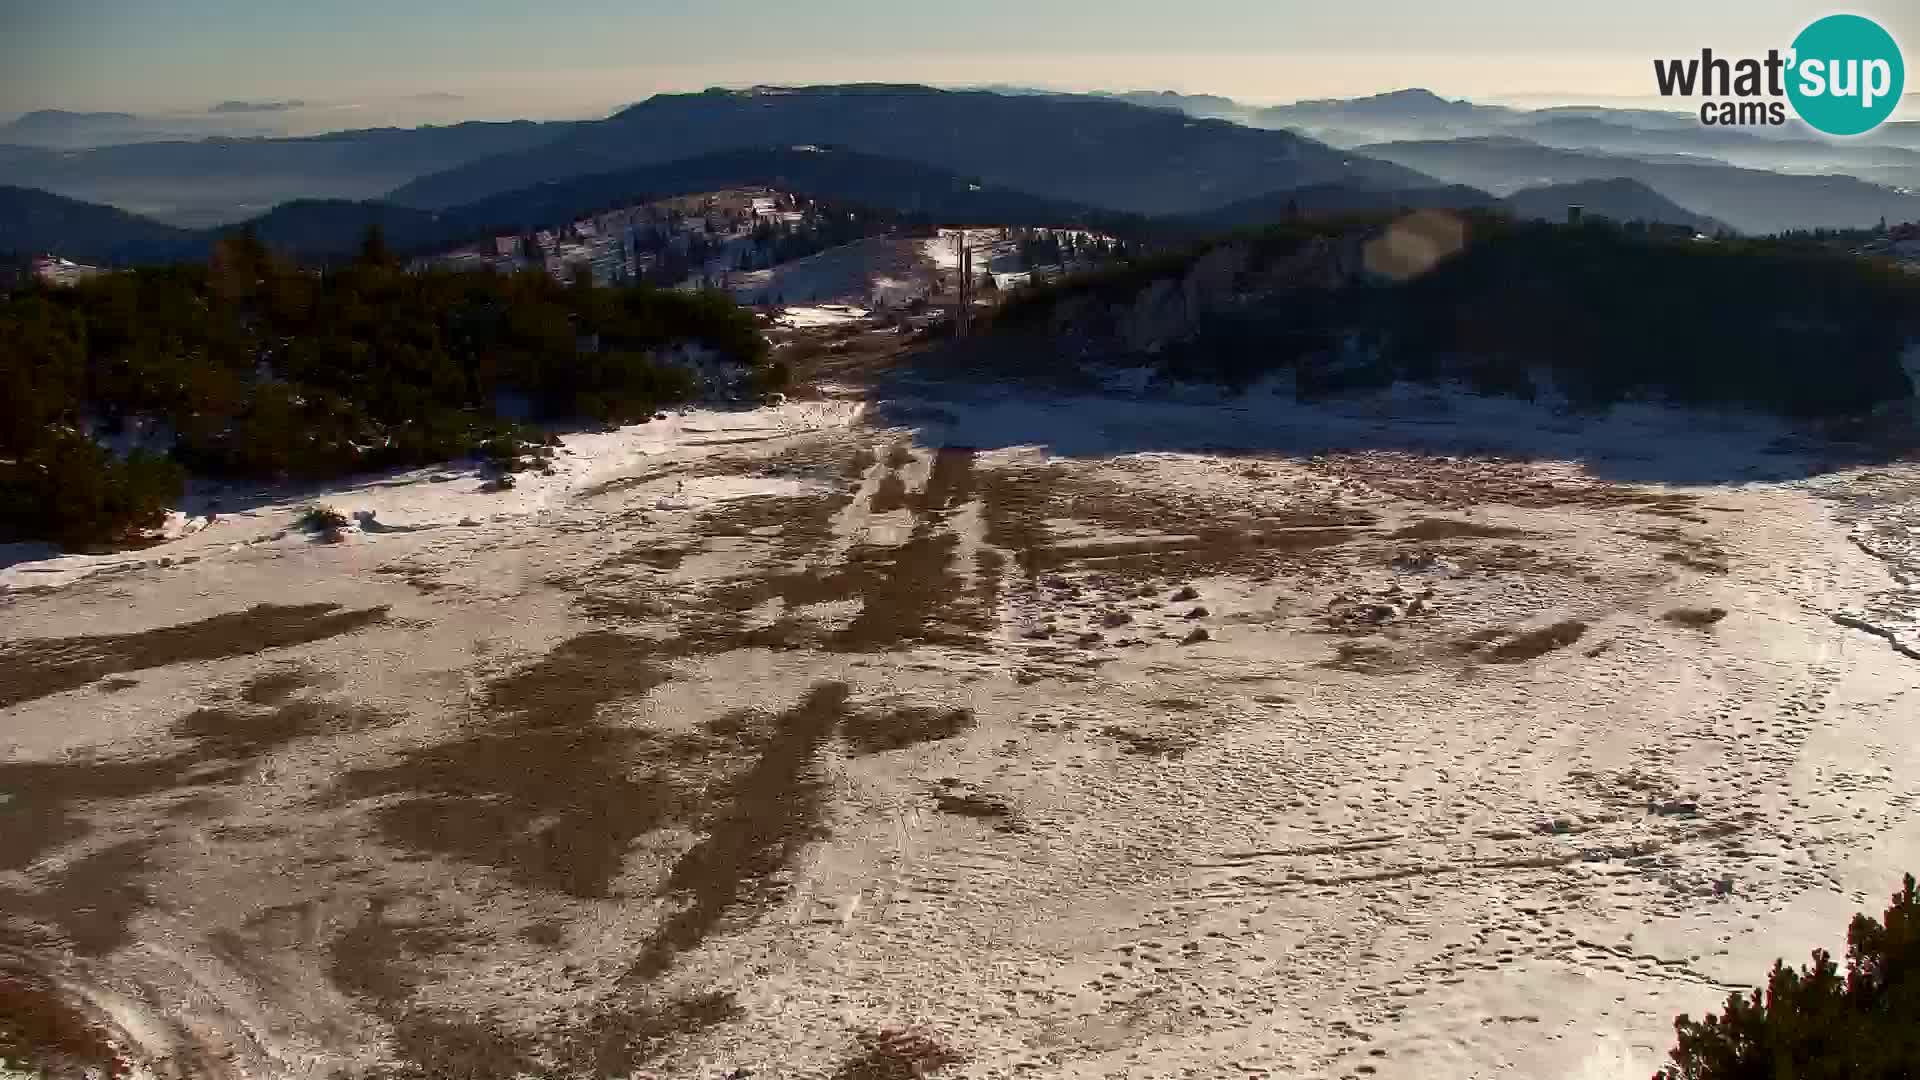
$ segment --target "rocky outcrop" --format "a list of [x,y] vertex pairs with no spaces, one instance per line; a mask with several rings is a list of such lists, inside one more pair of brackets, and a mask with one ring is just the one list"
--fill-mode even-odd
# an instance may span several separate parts
[[1368,250],[1375,237],[1375,230],[1355,230],[1336,237],[1314,237],[1296,251],[1274,261],[1261,275],[1261,283],[1271,289],[1305,288],[1340,289],[1360,280],[1368,274]]
[[1369,231],[1359,230],[1337,237],[1315,237],[1295,252],[1260,263],[1247,242],[1224,243],[1200,255],[1180,273],[1152,280],[1124,301],[1114,301],[1089,291],[1064,299],[1052,310],[1051,333],[1077,355],[1155,355],[1170,345],[1195,337],[1206,317],[1235,310],[1293,289],[1340,289],[1368,276]]

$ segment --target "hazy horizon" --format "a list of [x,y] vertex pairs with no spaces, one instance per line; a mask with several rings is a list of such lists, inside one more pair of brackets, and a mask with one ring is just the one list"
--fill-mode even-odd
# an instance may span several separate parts
[[[318,10],[286,0],[182,0],[164,7],[127,0],[71,0],[56,10],[25,0],[0,0],[0,117],[48,108],[205,118],[219,102],[300,102],[296,109],[224,114],[268,129],[307,130],[485,119],[590,118],[660,93],[726,86],[908,81],[948,87],[1011,85],[1066,91],[1168,90],[1218,94],[1251,104],[1362,95],[1418,86],[1451,97],[1534,107],[1561,104],[1662,107],[1652,85],[1651,59],[1710,47],[1729,53],[1783,47],[1799,28],[1832,8],[1801,0],[1682,5],[1620,0],[1601,18],[1567,4],[1520,5],[1501,0],[1461,0],[1444,8],[1402,0],[1328,8],[1308,3],[1193,0],[1176,10],[1124,0],[1058,0],[1043,6],[1000,0],[971,0],[960,20],[944,9],[902,9],[865,0],[822,0],[805,8],[746,0],[721,15],[657,3],[586,0],[555,13],[494,0],[419,0],[402,8],[369,0],[337,0]],[[1920,42],[1920,6],[1876,0],[1851,9],[1877,18],[1904,42]],[[1909,94],[1902,116],[1920,118],[1920,98]]]

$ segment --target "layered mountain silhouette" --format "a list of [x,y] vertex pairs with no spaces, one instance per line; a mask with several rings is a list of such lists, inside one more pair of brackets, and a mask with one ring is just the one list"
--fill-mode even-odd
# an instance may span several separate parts
[[[1076,94],[1017,89],[945,91],[919,86],[855,85],[660,95],[599,121],[490,123],[353,131],[301,138],[166,139],[85,149],[54,147],[131,125],[143,132],[153,120],[127,114],[32,113],[0,128],[0,181],[125,210],[189,229],[272,216],[304,248],[348,249],[356,238],[322,242],[326,224],[380,219],[398,235],[439,236],[449,229],[555,220],[630,197],[749,183],[817,188],[822,195],[959,220],[996,208],[1007,223],[1105,211],[1233,222],[1271,219],[1292,203],[1316,214],[1434,205],[1479,206],[1548,185],[1630,181],[1577,198],[1609,216],[1761,232],[1920,219],[1920,163],[1920,123],[1891,123],[1845,143],[1822,139],[1795,121],[1777,128],[1705,129],[1691,113],[1576,106],[1526,110],[1448,99],[1421,89],[1262,108],[1215,96],[1152,91]],[[800,159],[805,146],[836,147],[837,158]],[[1542,205],[1509,204],[1514,212],[1552,216]],[[865,186],[849,163],[880,170]]]
[[493,154],[540,145],[566,129],[567,124],[520,121],[398,129],[372,129],[296,138],[219,138],[144,142],[75,150],[0,144],[0,183],[36,188],[87,201],[107,203],[182,225],[210,225],[249,217],[283,201],[305,197],[376,198],[413,177]]
[[727,150],[683,160],[565,179],[496,195],[445,211],[443,216],[467,229],[512,231],[580,217],[591,212],[675,195],[739,187],[763,186],[880,209],[922,215],[946,225],[1052,225],[1125,226],[1127,216],[1089,206],[1082,202],[1037,196],[922,163],[827,146],[809,145]]
[[730,150],[637,169],[578,177],[506,193],[460,207],[431,212],[377,201],[303,200],[288,202],[240,224],[197,230],[179,228],[108,207],[23,188],[0,186],[0,251],[27,252],[52,251],[81,261],[132,264],[204,257],[221,234],[245,225],[271,249],[316,259],[336,258],[356,251],[368,225],[380,225],[391,248],[405,253],[432,253],[484,236],[561,224],[604,209],[731,187],[768,186],[823,199],[920,216],[935,224],[1065,226],[1131,230],[1139,219],[1072,202],[1034,196],[917,163],[825,147]]
[[1572,182],[1523,189],[1501,200],[1504,209],[1514,217],[1543,220],[1562,220],[1571,206],[1579,205],[1588,216],[1602,217],[1618,222],[1641,222],[1683,226],[1703,235],[1713,235],[1729,230],[1730,226],[1720,220],[1685,208],[1639,181],[1624,177]]
[[1511,136],[1393,142],[1366,146],[1364,151],[1453,182],[1501,193],[1547,184],[1622,178],[1635,180],[1668,199],[1748,233],[1769,233],[1809,227],[1866,228],[1884,219],[1894,222],[1920,220],[1920,197],[1846,176],[1791,174],[1705,163],[1645,161],[1630,157],[1547,147]]
[[0,186],[0,253],[31,254],[50,251],[86,262],[154,261],[195,257],[202,253],[191,232],[108,206],[88,203],[29,188]]
[[77,112],[53,109],[27,112],[0,126],[0,144],[64,149],[141,141],[167,137],[168,129],[159,122],[125,112]]
[[1201,211],[1283,187],[1329,182],[1388,189],[1427,186],[1432,182],[1412,170],[1339,150],[1290,132],[1257,130],[1219,120],[1196,119],[1172,110],[1081,96],[1011,96],[981,91],[943,91],[922,86],[856,85],[659,95],[602,121],[579,124],[560,138],[532,149],[493,155],[406,183],[390,196],[394,202],[430,209],[461,205],[521,187],[589,173],[636,167],[744,145],[830,144],[979,176],[987,184],[1128,212],[1158,214]]
[[1618,222],[1658,223],[1685,227],[1710,236],[1726,229],[1726,224],[1678,205],[1636,180],[1616,178],[1527,188],[1503,198],[1472,186],[1458,185],[1385,192],[1321,185],[1277,192],[1183,219],[1198,229],[1222,229],[1269,224],[1296,215],[1311,217],[1370,215],[1426,209],[1499,211],[1523,219],[1563,221],[1570,206],[1581,206],[1585,214]]

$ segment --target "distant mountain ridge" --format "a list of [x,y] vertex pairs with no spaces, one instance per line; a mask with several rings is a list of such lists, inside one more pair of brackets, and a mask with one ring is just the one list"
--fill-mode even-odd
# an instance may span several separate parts
[[566,130],[567,123],[469,122],[439,127],[368,129],[294,138],[219,138],[153,141],[71,150],[0,144],[0,183],[41,189],[80,200],[110,204],[188,227],[218,224],[244,218],[291,199],[323,195],[360,199],[376,198],[409,178],[488,155],[540,145]]
[[1685,226],[1697,233],[1710,236],[1729,230],[1729,226],[1715,218],[1687,209],[1638,180],[1616,177],[1526,188],[1512,194],[1501,201],[1504,208],[1515,217],[1554,221],[1563,220],[1571,206],[1580,205],[1586,214],[1621,222],[1641,222]]
[[[563,191],[584,195],[610,176],[716,154],[815,144],[932,170],[921,180],[890,170],[876,192],[930,182],[922,194],[945,212],[957,209],[939,187],[953,178],[1065,207],[1172,216],[1263,214],[1263,202],[1289,190],[1332,205],[1387,207],[1472,200],[1459,186],[1502,197],[1545,185],[1632,179],[1671,205],[1626,199],[1660,214],[1689,213],[1751,233],[1815,226],[1858,226],[1920,218],[1911,190],[1920,191],[1920,123],[1895,122],[1846,143],[1818,139],[1798,121],[1779,128],[1705,129],[1691,113],[1576,105],[1529,110],[1448,98],[1420,88],[1262,108],[1215,95],[1146,90],[1076,93],[1008,87],[953,92],[921,86],[861,84],[659,95],[598,121],[485,123],[349,131],[299,138],[174,139],[77,150],[4,144],[9,129],[24,140],[91,125],[152,122],[127,113],[31,113],[0,128],[0,181],[115,207],[190,229],[254,218],[292,201],[321,220],[321,205],[381,202],[437,213],[490,202],[501,220],[538,214]],[[517,210],[494,200],[511,194],[528,204]],[[844,187],[856,178],[820,176]]]
[[921,163],[828,146],[807,145],[736,149],[632,169],[574,177],[498,195],[444,211],[445,218],[468,228],[513,230],[578,218],[598,210],[659,198],[728,188],[762,186],[904,213],[923,214],[945,225],[1111,225],[1126,217],[1077,202],[1036,196]]
[[746,145],[829,144],[977,175],[985,182],[1048,197],[1136,213],[1180,213],[1207,209],[1284,186],[1334,181],[1381,188],[1420,187],[1432,182],[1412,170],[1367,159],[1288,132],[1256,130],[1224,121],[1191,118],[1174,111],[1082,96],[1010,96],[980,91],[945,91],[925,86],[861,85],[797,88],[770,87],[655,96],[601,121],[581,123],[557,140],[529,150],[494,155],[409,182],[391,193],[392,201],[429,209],[461,205],[508,190],[589,173],[618,170]]
[[1310,217],[1331,217],[1428,209],[1501,211],[1520,218],[1563,221],[1571,205],[1580,205],[1587,214],[1619,222],[1643,222],[1683,226],[1710,236],[1726,229],[1724,223],[1681,207],[1640,182],[1623,178],[1529,187],[1503,198],[1465,184],[1384,193],[1325,184],[1273,193],[1183,220],[1199,228],[1226,229],[1279,222],[1296,213]]
[[651,200],[734,187],[769,186],[810,196],[927,217],[936,224],[1062,226],[1121,229],[1134,219],[1080,204],[1029,195],[917,163],[830,148],[779,147],[725,151],[682,161],[540,185],[443,211],[427,211],[375,201],[296,200],[239,224],[199,230],[181,229],[114,209],[29,189],[0,186],[0,251],[23,253],[50,251],[81,261],[121,264],[204,258],[220,235],[247,226],[271,249],[322,259],[352,254],[369,225],[380,225],[391,248],[410,255],[440,251],[488,235],[564,224],[600,211]]
[[51,252],[86,262],[117,262],[125,252],[136,252],[156,260],[197,257],[200,253],[192,242],[192,233],[111,207],[77,201],[35,189],[0,185],[0,252],[23,255]]
[[1382,143],[1364,147],[1366,151],[1456,183],[1483,188],[1497,194],[1549,184],[1629,178],[1698,213],[1718,219],[1742,232],[1758,234],[1813,227],[1858,228],[1874,226],[1881,218],[1894,222],[1920,220],[1920,196],[1870,184],[1850,176],[1792,174],[1719,165],[1649,162],[1623,156],[1545,147],[1514,136]]
[[44,109],[25,113],[0,126],[0,144],[39,147],[53,149],[74,149],[114,142],[140,142],[169,137],[169,126],[155,120],[123,112],[77,112],[54,109]]

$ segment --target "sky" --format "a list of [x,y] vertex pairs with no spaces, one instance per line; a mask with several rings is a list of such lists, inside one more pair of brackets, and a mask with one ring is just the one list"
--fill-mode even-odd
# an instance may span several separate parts
[[[1786,46],[1799,29],[1820,15],[1843,9],[1876,18],[1902,42],[1910,65],[1920,69],[1920,4],[1912,0],[1851,0],[1848,8],[1791,0],[1189,0],[962,0],[952,5],[906,0],[729,0],[723,3],[640,0],[191,0],[0,0],[0,118],[36,108],[201,113],[218,101],[301,99],[307,111],[405,108],[440,119],[594,116],[660,92],[720,86],[878,81],[964,85],[1013,84],[1062,89],[1163,89],[1218,93],[1261,104],[1425,86],[1447,96],[1527,103],[1653,104],[1652,59],[1700,50],[1746,55]],[[1904,115],[1920,117],[1920,93]]]

